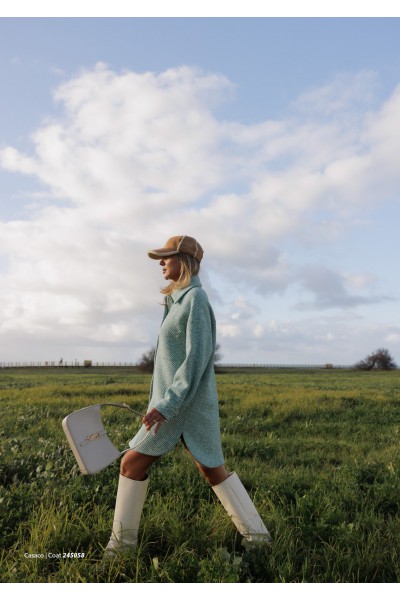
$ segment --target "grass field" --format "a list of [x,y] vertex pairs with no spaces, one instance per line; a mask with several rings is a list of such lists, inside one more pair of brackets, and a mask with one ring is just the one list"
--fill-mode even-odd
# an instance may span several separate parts
[[[217,381],[220,400],[222,440],[228,469],[237,471],[274,538],[273,548],[245,550],[229,518],[180,445],[152,469],[148,498],[144,510],[138,546],[132,559],[119,559],[105,567],[101,563],[102,551],[108,540],[112,521],[118,475],[117,462],[95,476],[81,476],[60,424],[64,416],[76,409],[101,402],[125,402],[142,412],[146,407],[150,378],[127,369],[90,369],[14,370],[0,371],[0,453],[0,533],[1,537],[0,582],[159,582],[390,583],[400,582],[400,370],[386,373],[325,371],[218,374]],[[122,449],[140,425],[129,411],[104,408],[105,421],[115,443]]]

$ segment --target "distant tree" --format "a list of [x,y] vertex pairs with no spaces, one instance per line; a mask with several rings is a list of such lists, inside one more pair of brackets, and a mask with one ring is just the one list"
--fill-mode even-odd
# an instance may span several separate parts
[[[154,365],[156,350],[155,346],[149,350],[147,352],[143,353],[141,357],[137,363],[137,367],[138,367],[140,371],[147,373],[153,373],[154,369]],[[217,343],[214,355],[214,364],[216,364],[222,360],[223,356],[221,352],[221,347],[219,343]]]
[[359,370],[365,370],[369,371],[374,369],[381,370],[392,370],[397,368],[397,366],[390,354],[388,350],[383,348],[379,348],[379,349],[369,355],[364,359],[355,364],[355,368]]
[[153,373],[154,369],[154,363],[156,351],[155,346],[149,350],[147,352],[143,353],[137,364],[140,371],[147,373]]
[[216,364],[218,363],[222,360],[223,356],[222,352],[221,351],[221,347],[219,343],[216,343],[216,346],[214,356],[214,364]]

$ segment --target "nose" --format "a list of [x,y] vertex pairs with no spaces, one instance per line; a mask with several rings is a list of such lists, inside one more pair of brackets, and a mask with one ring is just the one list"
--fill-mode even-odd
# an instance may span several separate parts
[[165,264],[166,264],[164,259],[161,259],[159,264],[161,265],[159,266],[165,266]]

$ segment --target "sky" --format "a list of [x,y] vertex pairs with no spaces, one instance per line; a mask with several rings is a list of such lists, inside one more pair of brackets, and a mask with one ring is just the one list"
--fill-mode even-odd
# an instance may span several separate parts
[[0,18],[0,356],[0,362],[66,361],[135,362],[156,343],[162,313],[160,288],[164,283],[158,263],[147,258],[147,249],[160,247],[172,235],[192,235],[205,249],[200,275],[215,312],[223,363],[351,365],[382,346],[400,363],[398,244],[400,169],[400,22],[399,18],[5,18]]

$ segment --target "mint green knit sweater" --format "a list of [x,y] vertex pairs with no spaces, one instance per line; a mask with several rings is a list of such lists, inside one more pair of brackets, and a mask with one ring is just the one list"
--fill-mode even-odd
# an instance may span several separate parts
[[221,445],[218,403],[214,371],[214,356],[216,340],[216,327],[215,318],[206,293],[202,288],[199,277],[195,276],[188,287],[177,291],[166,298],[166,305],[158,339],[153,378],[151,387],[149,409],[154,407],[167,419],[155,435],[146,435],[146,429],[143,425],[129,445],[139,452],[153,456],[162,455],[173,449],[182,436],[188,448],[198,462],[206,466],[213,467],[222,465],[224,461]]

